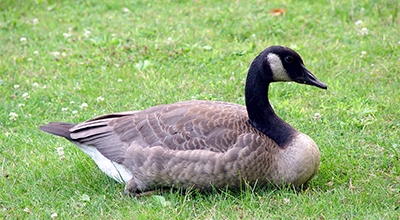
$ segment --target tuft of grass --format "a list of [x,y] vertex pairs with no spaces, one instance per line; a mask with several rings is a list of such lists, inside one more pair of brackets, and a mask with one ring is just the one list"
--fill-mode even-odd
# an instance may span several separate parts
[[[400,32],[399,3],[395,1],[292,1],[171,1],[165,0],[149,1],[40,0],[36,1],[4,0],[0,4],[0,218],[47,218],[184,219],[188,218],[207,219],[304,218],[337,219],[347,218],[362,219],[395,219],[400,217],[400,106],[399,102],[400,46]],[[186,193],[167,191],[148,197],[133,198],[122,195],[123,187],[102,173],[90,159],[67,141],[38,131],[37,127],[50,121],[79,122],[101,114],[136,109],[140,110],[155,105],[194,99],[216,100],[244,104],[244,83],[248,67],[253,58],[266,47],[275,44],[289,46],[301,54],[308,68],[320,79],[328,84],[327,91],[293,83],[277,83],[272,85],[270,99],[278,115],[302,132],[312,137],[321,149],[321,164],[317,176],[310,181],[308,190],[295,191],[291,189],[251,188],[241,191],[216,190],[209,192],[190,191]],[[267,12],[277,8],[288,9],[284,15],[273,17]]]

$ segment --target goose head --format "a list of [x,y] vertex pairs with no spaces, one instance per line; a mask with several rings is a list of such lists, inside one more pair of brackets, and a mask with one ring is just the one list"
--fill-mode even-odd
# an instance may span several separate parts
[[327,85],[319,80],[306,68],[300,55],[293,50],[289,48],[281,46],[271,46],[262,51],[253,61],[249,69],[246,82],[245,93],[245,98],[250,124],[257,129],[275,141],[280,147],[284,148],[298,132],[293,127],[277,116],[269,102],[268,93],[269,84],[273,82],[286,82],[290,81],[302,84],[312,85],[323,89],[327,89]]
[[289,48],[281,46],[271,46],[266,49],[259,54],[254,60],[250,68],[249,72],[250,78],[251,76],[250,72],[255,72],[262,75],[257,76],[266,84],[268,84],[271,82],[284,82],[291,81],[296,82],[302,84],[306,84],[318,87],[323,89],[327,89],[326,85],[315,77],[305,66],[303,61],[299,54],[293,50]]

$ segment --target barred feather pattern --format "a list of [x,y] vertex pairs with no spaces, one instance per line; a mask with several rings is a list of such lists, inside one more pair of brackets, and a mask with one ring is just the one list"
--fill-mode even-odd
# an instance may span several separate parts
[[[274,141],[251,126],[249,122],[245,106],[230,103],[209,101],[189,101],[172,104],[156,106],[140,111],[133,111],[110,114],[94,118],[69,128],[71,141],[81,147],[88,146],[95,147],[102,155],[113,163],[122,166],[133,175],[122,180],[127,183],[128,191],[147,190],[162,186],[206,188],[215,187],[237,187],[245,181],[250,184],[266,184],[270,183],[279,184],[283,181],[294,184],[301,184],[309,179],[312,174],[308,173],[306,179],[290,181],[294,178],[292,172],[285,174],[283,168],[291,163],[296,163],[296,159],[284,152],[292,149],[281,149]],[[282,156],[287,157],[289,161],[282,161]],[[300,138],[305,135],[299,132]],[[298,139],[293,141],[298,144]]]

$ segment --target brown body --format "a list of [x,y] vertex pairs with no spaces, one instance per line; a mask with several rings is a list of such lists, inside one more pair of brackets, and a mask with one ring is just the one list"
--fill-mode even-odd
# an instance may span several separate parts
[[246,106],[231,103],[207,101],[189,101],[152,107],[141,111],[131,111],[105,115],[77,124],[52,122],[39,128],[43,131],[64,137],[76,145],[93,159],[106,174],[118,181],[126,183],[126,191],[131,192],[149,190],[158,187],[210,188],[239,187],[245,182],[249,184],[302,185],[314,176],[318,169],[320,158],[318,147],[311,138],[295,129],[276,115],[268,101],[268,87],[271,82],[292,80],[326,89],[326,85],[314,77],[305,67],[299,55],[289,48],[274,46],[263,51],[253,62],[250,68],[246,84]]
[[157,187],[164,186],[204,188],[238,187],[245,181],[250,184],[286,184],[301,185],[314,176],[317,171],[320,159],[318,147],[308,136],[299,132],[290,144],[283,149],[267,136],[257,130],[250,125],[245,106],[230,103],[206,101],[189,101],[167,105],[157,106],[141,111],[126,112],[101,116],[69,128],[71,141],[81,147],[95,145],[101,154],[127,168],[132,174],[132,179],[126,187],[131,190],[147,190]]

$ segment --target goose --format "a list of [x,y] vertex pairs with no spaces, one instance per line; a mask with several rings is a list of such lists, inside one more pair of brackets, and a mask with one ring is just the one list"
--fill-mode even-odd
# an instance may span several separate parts
[[85,153],[90,156],[104,173],[119,182],[125,184],[124,193],[146,192],[161,187],[209,189],[214,188],[240,188],[244,182],[250,185],[285,185],[302,186],[316,174],[320,161],[320,153],[317,145],[309,136],[300,132],[276,115],[268,99],[269,83],[283,81],[291,81],[327,89],[326,85],[315,77],[305,66],[300,55],[290,48],[281,46],[270,46],[264,50],[254,59],[249,68],[245,88],[245,106],[226,102],[194,100],[155,106],[139,111],[129,111],[99,116],[78,124],[59,122],[51,122],[38,128],[43,131],[63,137],[77,146]]

